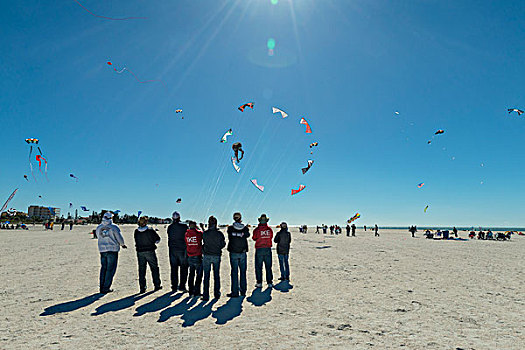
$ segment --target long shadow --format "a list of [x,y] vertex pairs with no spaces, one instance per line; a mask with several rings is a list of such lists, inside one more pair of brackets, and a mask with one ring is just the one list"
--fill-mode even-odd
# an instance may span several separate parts
[[213,305],[218,301],[215,299],[210,302],[202,301],[198,304],[189,310],[181,317],[184,321],[181,327],[189,327],[194,325],[197,321],[202,320],[206,318],[211,315]]
[[44,309],[40,316],[46,316],[53,315],[59,313],[64,313],[74,311],[87,306],[93,303],[103,297],[105,295],[100,293],[96,293],[77,300],[70,301],[48,307]]
[[132,307],[136,302],[149,295],[153,293],[151,290],[150,292],[142,294],[136,294],[116,300],[110,302],[102,305],[97,308],[91,315],[96,316],[104,314],[110,312],[114,312],[122,310],[128,308]]
[[272,290],[272,288],[268,288],[263,291],[261,288],[258,288],[254,289],[251,296],[246,299],[255,306],[262,306],[272,300],[271,294]]
[[169,292],[145,304],[140,306],[135,310],[135,314],[132,316],[141,316],[145,314],[162,310],[171,305],[171,303],[178,299],[184,295],[182,293],[172,294],[172,292]]
[[164,322],[170,319],[171,317],[185,314],[192,306],[196,304],[198,298],[193,298],[187,297],[181,301],[176,305],[172,307],[162,310],[160,314],[159,318],[157,322]]
[[237,317],[242,313],[242,304],[244,300],[244,297],[239,297],[235,298],[230,298],[227,303],[220,307],[212,313],[212,317],[216,318],[216,324],[223,325]]
[[317,247],[314,248],[318,249],[327,249],[332,247],[330,246],[321,246]]
[[285,293],[289,292],[289,290],[293,289],[293,286],[288,282],[290,281],[281,281],[281,282],[274,286],[275,289],[283,293]]

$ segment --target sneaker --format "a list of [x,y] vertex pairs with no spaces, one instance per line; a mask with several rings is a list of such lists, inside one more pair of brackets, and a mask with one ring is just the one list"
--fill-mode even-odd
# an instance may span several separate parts
[[228,292],[227,297],[232,298],[238,298],[239,296],[239,295],[231,293],[229,293]]
[[204,296],[200,299],[203,301],[209,301],[209,297],[204,297]]
[[178,290],[179,291],[183,293],[185,293],[189,291],[184,287],[179,287]]
[[158,291],[164,288],[162,286],[158,286],[154,288],[154,292]]
[[257,288],[262,288],[262,283],[256,283],[255,286]]
[[214,294],[214,299],[220,299],[221,295],[222,294],[216,294],[215,296]]
[[175,293],[178,291],[178,288],[174,287],[172,287],[171,290],[174,294]]
[[240,296],[241,295],[243,297],[247,296],[246,295],[246,293],[245,292],[241,292]]
[[139,294],[144,294],[146,292],[146,288],[141,288],[139,292]]
[[189,298],[193,298],[194,296],[191,292],[189,295]]
[[268,285],[268,288],[273,288],[273,283],[268,283],[267,287]]
[[100,293],[103,294],[107,294],[113,292],[113,290],[111,289],[103,291],[101,289]]

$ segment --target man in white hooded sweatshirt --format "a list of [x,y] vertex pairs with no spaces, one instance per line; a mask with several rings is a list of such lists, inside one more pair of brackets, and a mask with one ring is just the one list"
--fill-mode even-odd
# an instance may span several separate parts
[[112,292],[110,288],[116,271],[118,259],[118,253],[121,246],[125,249],[127,248],[125,244],[119,228],[112,221],[113,214],[110,212],[106,212],[103,217],[102,222],[97,228],[96,232],[98,239],[98,246],[101,258],[100,283],[100,293],[106,294]]

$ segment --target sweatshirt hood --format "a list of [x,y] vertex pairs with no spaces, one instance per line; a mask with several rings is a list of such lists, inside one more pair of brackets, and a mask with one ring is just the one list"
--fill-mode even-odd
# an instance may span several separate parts
[[150,228],[147,226],[143,226],[145,227],[139,227],[136,229],[140,232],[144,232]]
[[234,222],[232,226],[233,226],[233,228],[237,230],[241,230],[244,229],[245,225],[243,223],[235,222]]

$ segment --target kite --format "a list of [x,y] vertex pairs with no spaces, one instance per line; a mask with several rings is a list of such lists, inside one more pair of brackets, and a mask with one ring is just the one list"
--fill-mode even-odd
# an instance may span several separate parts
[[84,206],[81,206],[81,208],[82,210],[87,212],[88,211],[90,210],[88,209]]
[[7,210],[6,213],[10,216],[15,216],[17,214],[17,210],[13,208],[11,208]]
[[306,126],[306,130],[305,133],[312,133],[312,131],[308,123],[305,118],[301,118],[300,123],[301,124],[305,125]]
[[395,114],[397,115],[401,114],[397,111],[395,111]]
[[291,195],[294,195],[300,192],[305,189],[306,186],[301,184],[299,187],[299,189],[297,190],[292,189],[291,191]]
[[428,139],[427,144],[431,144],[431,142],[433,141],[429,140]]
[[41,161],[43,160],[45,163],[45,173],[47,178],[47,160],[41,155],[36,155],[36,160],[38,161],[39,165],[39,169],[41,172]]
[[254,104],[253,102],[249,102],[249,103],[244,104],[237,108],[242,112],[244,112],[244,110],[246,107],[250,107],[252,109],[254,108]]
[[424,210],[425,214],[426,213],[428,208],[430,207],[427,205]]
[[115,21],[123,20],[142,19],[147,19],[147,17],[134,17],[116,18],[108,17],[95,14],[88,9],[84,6],[77,0],[74,0],[77,4],[83,8],[84,10],[90,14],[95,17],[111,20],[117,20]]
[[357,213],[349,219],[348,218],[347,223],[351,223],[356,220],[360,218],[360,214],[358,213]]
[[422,188],[424,185],[424,183],[420,183],[416,186],[419,188]]
[[28,176],[26,175],[22,176],[29,182]]
[[445,133],[444,132],[444,130],[440,129],[436,131],[435,134],[436,135]]
[[311,143],[309,147],[311,148],[314,147],[318,146],[318,142],[313,142],[315,143]]
[[181,203],[182,199],[180,198],[179,197],[176,201],[176,203]]
[[39,140],[35,138],[29,138],[25,139],[25,141],[29,146],[30,144],[29,158],[29,162],[31,173],[34,179],[33,169],[31,161],[31,159],[33,148],[33,144],[38,150],[40,155],[42,155],[42,153],[40,147],[38,146],[39,142]]
[[138,218],[140,218],[140,217],[142,213],[143,212],[139,210],[138,213]]
[[273,114],[278,113],[280,113],[282,117],[282,118],[286,118],[288,115],[287,113],[278,108],[274,107],[272,107],[272,110]]
[[73,206],[73,203],[70,202],[69,205],[70,210]]
[[508,112],[509,114],[513,112],[516,112],[518,116],[521,116],[521,114],[525,113],[524,111],[517,108],[510,108],[512,109],[508,109]]
[[114,210],[116,211],[112,211],[112,213],[115,215],[117,215],[122,211],[118,210]]
[[40,194],[38,197],[42,199],[43,198]]
[[222,143],[226,143],[227,141],[227,137],[232,135],[233,133],[232,129],[229,129],[223,136],[220,141]]
[[178,109],[174,112],[178,113],[182,113],[182,109]]
[[78,182],[79,178],[75,176],[75,175],[71,173],[69,176],[72,178],[73,178],[77,181],[75,182]]
[[[113,68],[114,71],[119,74],[123,73],[124,71],[128,71],[135,79],[138,83],[145,83],[156,82],[160,82],[164,84],[162,80],[155,79],[151,80],[149,80],[141,81],[131,70],[126,67],[125,67],[120,70],[120,71],[115,68]],[[111,61],[108,61],[107,64],[111,66],[113,65]]]
[[[242,148],[242,144],[239,142],[237,142],[232,145],[232,149],[234,152],[236,161],[237,161],[238,164],[243,158],[244,154],[244,152]],[[239,150],[241,152],[241,156],[239,159]]]
[[262,193],[264,190],[264,186],[258,184],[256,179],[252,179],[251,181],[257,189],[258,188]]
[[304,174],[310,169],[314,162],[314,160],[308,160],[307,163],[308,163],[307,167],[303,168],[302,169],[302,173]]
[[6,201],[0,210],[0,213],[2,213],[7,207],[9,203],[15,195],[18,190],[18,188],[16,188],[11,194]]
[[239,173],[240,172],[240,168],[237,164],[235,158],[236,157],[233,157],[231,158],[233,166],[236,171],[237,172]]

